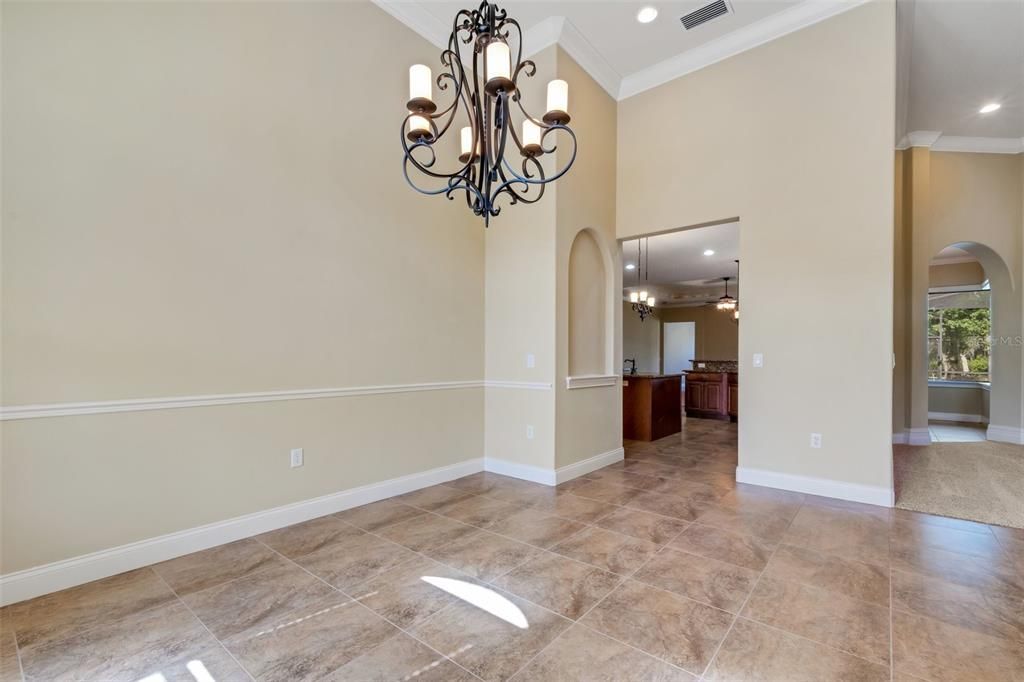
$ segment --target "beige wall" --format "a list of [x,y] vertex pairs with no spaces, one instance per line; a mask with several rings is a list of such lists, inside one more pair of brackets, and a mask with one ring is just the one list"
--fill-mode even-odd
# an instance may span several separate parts
[[[635,359],[637,371],[643,373],[659,373],[662,365],[661,342],[661,321],[657,318],[649,317],[642,321],[629,302],[622,302],[622,356],[623,360],[627,358]],[[622,362],[623,370],[626,364]]]
[[[484,228],[460,203],[421,196],[406,186],[400,171],[399,126],[407,93],[407,67],[414,62],[437,64],[437,50],[370,3],[3,3],[3,403],[7,405],[480,379],[484,373]],[[224,406],[3,422],[2,472],[3,573],[480,456],[483,449],[483,390],[467,390]],[[305,447],[305,467],[290,470],[287,450]],[[372,70],[352,59],[373,53]],[[553,266],[546,295],[553,298]]]
[[[695,321],[695,347],[696,359],[713,360],[738,360],[739,325],[733,320],[731,311],[727,313],[708,306],[698,307],[662,308],[658,311],[660,323]],[[662,334],[662,366],[664,361],[664,334]]]
[[[558,182],[556,210],[556,258],[557,304],[556,347],[557,365],[555,389],[557,429],[555,466],[562,467],[620,448],[622,443],[621,388],[616,385],[568,390],[564,379],[577,371],[569,362],[570,336],[567,311],[581,304],[569,285],[570,250],[580,231],[585,229],[600,250],[604,261],[605,280],[591,282],[592,289],[603,289],[601,299],[605,309],[603,343],[596,333],[591,342],[604,356],[602,373],[620,373],[613,363],[621,356],[621,311],[618,304],[621,287],[621,267],[615,243],[616,188],[615,184],[617,104],[564,50],[557,49],[557,76],[571,83],[570,108],[574,117],[571,124],[579,142],[578,156],[571,171]],[[558,160],[561,166],[567,161],[568,145],[559,146]]]
[[571,246],[568,265],[568,374],[574,376],[604,374],[609,371],[606,348],[611,339],[607,331],[606,320],[608,312],[607,290],[604,284],[609,279],[605,271],[604,255],[592,232],[586,230],[578,232]]
[[[744,225],[740,248],[744,279],[743,318],[739,328],[741,380],[740,467],[870,486],[882,493],[891,488],[891,355],[894,96],[894,11],[893,4],[875,1],[619,103],[617,225],[619,238],[738,216]],[[811,452],[807,443],[811,432],[823,433],[825,447]],[[750,368],[751,354],[764,353],[765,367]],[[857,420],[836,405],[857,405]],[[807,379],[798,392],[793,389],[796,374]]]
[[945,414],[976,416],[982,417],[984,421],[988,422],[989,389],[978,385],[958,386],[928,385],[928,411],[930,415],[938,413]]
[[960,263],[929,265],[929,287],[965,286],[978,285],[982,284],[986,279],[984,270],[979,262],[964,262]]
[[895,292],[902,301],[903,317],[897,315],[895,330],[897,347],[901,334],[910,339],[901,355],[897,353],[896,382],[903,387],[905,408],[901,414],[894,414],[893,432],[926,429],[929,410],[943,412],[930,405],[933,393],[927,385],[926,307],[928,286],[940,286],[939,282],[978,278],[978,272],[953,273],[954,266],[929,267],[929,261],[945,247],[959,242],[978,259],[992,289],[993,337],[1007,341],[992,344],[992,380],[989,415],[991,424],[1021,435],[1024,424],[1022,366],[1024,362],[1024,350],[1019,340],[1022,334],[1022,234],[1024,230],[1024,164],[1021,155],[932,152],[926,148],[913,148],[896,154],[903,167],[902,183],[897,183],[905,209],[904,241],[896,246],[897,280],[905,284]]

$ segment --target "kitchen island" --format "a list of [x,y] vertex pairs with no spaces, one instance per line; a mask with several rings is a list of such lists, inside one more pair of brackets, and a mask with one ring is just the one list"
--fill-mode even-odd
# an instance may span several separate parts
[[685,373],[685,410],[687,418],[700,418],[738,421],[738,369],[736,361],[692,360],[693,369]]
[[623,437],[630,440],[649,441],[656,440],[681,431],[681,374],[634,374],[623,376]]

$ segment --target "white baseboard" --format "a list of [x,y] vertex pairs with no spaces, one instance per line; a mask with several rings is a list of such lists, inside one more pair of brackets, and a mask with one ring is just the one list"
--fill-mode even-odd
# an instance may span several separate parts
[[555,470],[510,461],[491,457],[486,457],[483,464],[484,470],[490,472],[550,486],[554,486],[557,482]]
[[993,425],[990,424],[987,429],[987,440],[1016,444],[1024,444],[1024,429],[1012,427]]
[[890,488],[863,485],[839,481],[757,469],[737,467],[736,472],[737,482],[786,490],[887,507],[894,506],[894,490]]
[[906,431],[900,431],[892,434],[892,444],[908,444],[908,435]]
[[929,429],[926,427],[917,427],[906,430],[907,438],[906,443],[910,445],[929,445],[931,442],[931,437]]
[[549,486],[553,486],[573,479],[622,460],[624,456],[624,448],[620,447],[558,469],[549,469],[486,456],[484,463],[484,470],[491,472]]
[[982,415],[954,413],[934,412],[928,412],[928,419],[931,421],[947,421],[967,423],[986,423],[988,418]]
[[620,447],[615,449],[557,469],[555,473],[556,482],[559,484],[579,477],[596,470],[623,460],[624,458],[624,448]]
[[483,471],[483,459],[476,458],[454,464],[355,488],[145,540],[0,576],[0,606],[10,604],[71,587],[297,523]]

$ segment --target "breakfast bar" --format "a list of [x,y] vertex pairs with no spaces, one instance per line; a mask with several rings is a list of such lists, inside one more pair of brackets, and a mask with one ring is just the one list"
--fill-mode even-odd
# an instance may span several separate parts
[[681,416],[680,403],[682,374],[634,374],[623,376],[623,437],[630,440],[649,441],[656,440],[681,431]]

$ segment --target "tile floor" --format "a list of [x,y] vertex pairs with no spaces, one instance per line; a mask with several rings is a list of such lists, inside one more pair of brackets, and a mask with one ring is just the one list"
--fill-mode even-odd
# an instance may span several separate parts
[[954,422],[932,421],[929,424],[929,433],[932,442],[982,442],[987,440],[987,433],[986,426],[982,424]]
[[7,607],[0,612],[0,680],[143,680],[150,682],[229,680],[698,680],[935,680],[1024,680],[1024,531],[735,484],[736,426],[691,419],[682,433],[654,443],[628,443],[626,460],[553,489],[491,474],[479,474]]

